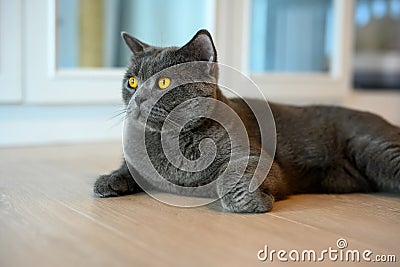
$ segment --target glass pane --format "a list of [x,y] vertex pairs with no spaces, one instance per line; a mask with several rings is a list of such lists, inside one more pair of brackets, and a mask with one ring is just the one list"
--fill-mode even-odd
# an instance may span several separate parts
[[328,72],[330,69],[332,51],[333,23],[333,15],[332,0],[252,0],[251,32],[250,49],[250,70],[253,72]]
[[371,89],[382,89],[387,88],[400,89],[400,0],[358,0],[355,12],[355,40],[354,69],[354,74],[353,83],[356,88]]
[[106,67],[121,67],[127,64],[129,56],[129,51],[125,46],[120,35],[120,31],[126,31],[143,41],[150,44],[161,46],[182,45],[190,39],[201,28],[212,29],[213,9],[213,0],[118,0],[57,0],[57,68]]

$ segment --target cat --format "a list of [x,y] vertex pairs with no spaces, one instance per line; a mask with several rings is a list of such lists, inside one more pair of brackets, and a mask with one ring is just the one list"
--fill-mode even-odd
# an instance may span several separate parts
[[[214,162],[204,170],[196,173],[180,170],[169,163],[163,152],[160,139],[161,126],[170,111],[185,100],[199,97],[214,98],[232,107],[240,117],[248,130],[251,150],[250,157],[244,158],[236,157],[235,165],[246,164],[244,172],[239,178],[237,173],[230,172],[217,182],[215,189],[208,192],[210,197],[218,197],[222,207],[228,212],[241,213],[261,213],[270,211],[275,200],[283,199],[292,194],[303,193],[341,193],[386,191],[393,192],[400,192],[400,128],[390,124],[379,116],[370,113],[332,106],[309,106],[299,107],[273,103],[269,103],[275,121],[277,138],[276,152],[269,172],[260,187],[253,191],[248,189],[257,164],[264,164],[260,157],[260,133],[258,124],[245,102],[240,99],[228,99],[221,92],[217,85],[205,83],[193,83],[176,87],[158,101],[157,107],[150,112],[146,127],[146,149],[157,171],[174,183],[182,186],[193,187],[206,184],[216,179],[221,172],[226,169],[227,156],[232,152],[224,128],[214,121],[206,118],[195,118],[183,128],[178,144],[184,156],[189,159],[196,159],[200,153],[198,148],[201,140],[206,137],[214,139],[218,153]],[[122,97],[125,107],[133,97],[136,109],[146,109],[146,91],[159,90],[156,85],[145,88],[138,86],[138,83],[171,66],[194,61],[217,62],[217,52],[210,33],[206,30],[199,30],[188,43],[181,47],[171,47],[163,48],[148,45],[126,33],[122,33],[122,37],[132,53],[131,63],[128,67],[123,80]],[[107,175],[100,176],[94,184],[94,194],[99,197],[114,197],[142,191],[141,187],[137,184],[124,160],[120,168]],[[210,107],[198,105],[197,108],[206,109]],[[132,116],[132,111],[128,110],[126,116]],[[139,163],[135,168],[141,168]],[[192,112],[189,108],[187,114]]]

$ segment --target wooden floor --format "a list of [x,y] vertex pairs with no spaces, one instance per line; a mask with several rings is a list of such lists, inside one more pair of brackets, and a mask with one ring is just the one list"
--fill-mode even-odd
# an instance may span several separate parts
[[[397,256],[397,263],[370,264],[369,266],[398,266],[400,261],[400,196],[380,194],[324,195],[298,195],[277,203],[273,211],[267,214],[245,215],[220,212],[217,206],[194,208],[177,208],[160,203],[143,193],[119,198],[99,199],[92,196],[92,185],[97,175],[105,173],[118,166],[121,155],[120,145],[115,143],[65,146],[0,149],[0,266],[222,266],[265,266],[269,265],[284,266],[291,264],[277,260],[260,262],[257,257],[257,252],[267,246],[269,250],[314,250],[318,253],[330,247],[338,249],[336,243],[339,238],[346,239],[348,246],[345,250],[371,250],[374,254],[393,255]],[[324,262],[309,264],[319,266],[343,264],[331,262],[327,256]],[[351,265],[365,266],[365,262]]]

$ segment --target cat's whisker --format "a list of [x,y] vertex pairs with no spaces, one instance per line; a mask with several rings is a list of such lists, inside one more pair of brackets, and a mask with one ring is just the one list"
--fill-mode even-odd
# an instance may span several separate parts
[[124,116],[119,118],[111,127],[113,128],[120,125],[122,123],[126,120],[127,116],[125,114]]
[[126,109],[125,111],[121,111],[117,114],[114,115],[109,118],[111,120],[117,118],[126,113]]
[[108,118],[109,121],[111,121],[115,119],[119,119],[114,123],[112,124],[111,128],[113,128],[119,125],[126,119],[127,113],[128,112],[126,107],[124,105],[123,107],[115,111],[115,114]]
[[124,105],[123,107],[119,109],[114,112],[114,116],[113,114],[109,119],[113,119],[120,116],[128,111],[127,110],[127,109]]

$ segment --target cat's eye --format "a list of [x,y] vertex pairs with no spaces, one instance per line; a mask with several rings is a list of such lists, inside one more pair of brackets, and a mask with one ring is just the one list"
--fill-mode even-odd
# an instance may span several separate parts
[[134,77],[130,77],[128,81],[129,87],[134,88],[132,89],[136,89],[138,86],[138,80]]
[[169,87],[171,82],[172,81],[168,78],[164,77],[165,78],[160,78],[158,82],[158,85],[160,89],[165,89]]

